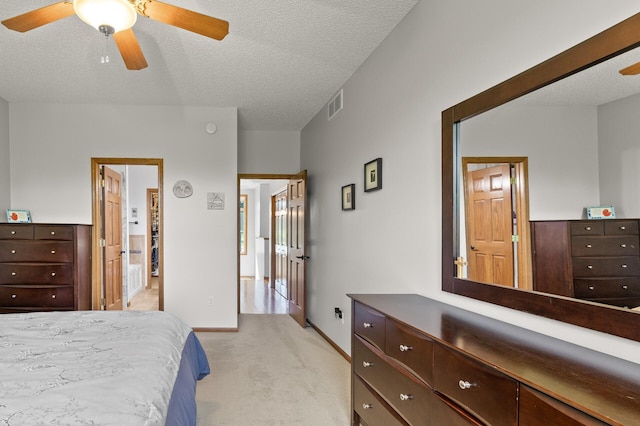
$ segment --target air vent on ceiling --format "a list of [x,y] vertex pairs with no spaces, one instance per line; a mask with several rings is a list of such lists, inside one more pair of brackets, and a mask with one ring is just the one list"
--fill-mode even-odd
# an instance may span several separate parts
[[329,120],[337,114],[343,107],[343,90],[341,89],[330,101],[328,104],[328,118]]

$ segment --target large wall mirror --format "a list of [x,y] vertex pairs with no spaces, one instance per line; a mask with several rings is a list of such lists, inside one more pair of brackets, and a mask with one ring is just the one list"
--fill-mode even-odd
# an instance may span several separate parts
[[[640,312],[630,307],[595,302],[548,292],[536,291],[532,270],[532,223],[550,221],[577,221],[585,218],[585,206],[615,205],[617,218],[640,219],[640,65],[637,75],[623,75],[618,71],[640,62],[640,13],[546,61],[492,88],[442,112],[443,257],[442,262],[443,290],[465,296],[626,338],[640,341]],[[491,275],[468,261],[476,243],[468,240],[475,226],[473,220],[488,214],[503,217],[504,225],[492,226],[508,235],[506,260]],[[474,182],[484,180],[496,188],[506,187],[503,196],[511,200],[508,208],[501,209],[501,201],[485,213],[469,210],[470,200],[483,195],[474,194]],[[640,288],[640,274],[631,281]],[[545,250],[537,245],[534,250]]]

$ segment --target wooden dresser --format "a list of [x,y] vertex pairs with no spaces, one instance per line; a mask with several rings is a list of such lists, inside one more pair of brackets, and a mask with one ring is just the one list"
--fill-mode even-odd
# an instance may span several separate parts
[[623,307],[635,308],[640,305],[640,252],[639,219],[607,219],[601,220],[557,221],[531,221],[534,290]]
[[5,224],[0,224],[0,313],[8,313],[61,310],[91,310],[91,225],[41,224]]
[[460,425],[564,425],[640,425],[640,365],[577,346],[417,295],[395,295],[349,294],[352,302],[352,425],[382,426],[409,425],[455,426]]

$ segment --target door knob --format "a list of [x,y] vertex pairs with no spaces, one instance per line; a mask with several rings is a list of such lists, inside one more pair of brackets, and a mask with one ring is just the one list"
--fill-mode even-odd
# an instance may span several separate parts
[[306,256],[302,255],[300,256],[296,256],[297,259],[305,260],[309,259],[309,256]]

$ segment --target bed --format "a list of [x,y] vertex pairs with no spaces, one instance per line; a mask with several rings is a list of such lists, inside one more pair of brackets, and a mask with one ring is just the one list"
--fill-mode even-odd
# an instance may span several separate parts
[[195,425],[196,413],[195,388],[197,380],[204,378],[210,371],[206,356],[196,336],[186,324],[170,314],[158,311],[77,311],[73,312],[49,312],[0,315],[0,425],[134,425]]

